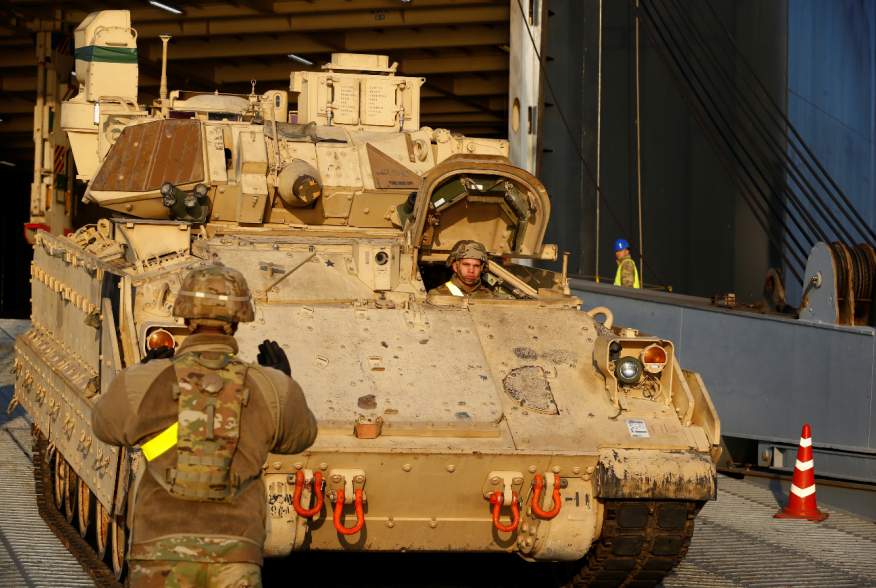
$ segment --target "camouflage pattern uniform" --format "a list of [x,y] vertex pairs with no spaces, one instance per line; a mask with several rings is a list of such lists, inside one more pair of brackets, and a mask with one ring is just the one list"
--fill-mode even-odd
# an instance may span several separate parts
[[[128,516],[133,535],[129,555],[129,583],[133,588],[166,586],[223,588],[261,586],[260,570],[265,533],[266,495],[261,473],[269,451],[284,454],[299,453],[311,445],[316,435],[316,424],[298,384],[279,370],[237,360],[238,345],[232,335],[215,332],[195,332],[181,342],[173,359],[157,359],[130,367],[119,373],[93,410],[93,427],[97,438],[114,445],[140,446],[147,461],[146,472],[129,495]],[[191,326],[225,327],[232,333],[234,323],[254,319],[248,288],[239,272],[220,266],[209,266],[191,271],[183,280],[174,308],[174,315],[184,317]],[[155,452],[156,443],[175,428],[173,441]]]
[[[472,286],[465,284],[455,272],[449,281],[429,291],[428,295],[463,296],[474,298],[493,298],[497,295],[480,280]],[[452,248],[446,263],[449,268],[454,262],[464,259],[475,259],[482,261],[482,273],[487,271],[489,261],[487,251],[483,244],[472,240],[460,240]]]
[[[464,296],[475,298],[495,298],[494,292],[491,290],[479,280],[476,285],[472,287],[465,284],[454,274],[449,281],[462,291]],[[436,295],[455,296],[448,285],[445,283],[437,287],[430,290],[429,295]]]
[[618,275],[615,281],[615,285],[632,288],[640,288],[637,268],[634,260],[629,256],[627,256],[618,261]]

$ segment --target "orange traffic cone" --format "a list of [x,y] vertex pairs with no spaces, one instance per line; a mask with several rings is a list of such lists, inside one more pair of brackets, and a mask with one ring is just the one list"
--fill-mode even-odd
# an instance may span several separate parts
[[806,519],[817,522],[823,521],[828,515],[817,508],[815,491],[814,468],[810,425],[807,423],[803,425],[794,472],[787,505],[781,511],[774,515],[775,518],[791,518]]

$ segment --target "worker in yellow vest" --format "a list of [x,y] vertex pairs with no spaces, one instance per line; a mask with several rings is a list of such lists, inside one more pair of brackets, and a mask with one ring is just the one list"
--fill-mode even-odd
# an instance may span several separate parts
[[641,288],[638,272],[635,262],[631,256],[629,249],[629,242],[622,238],[618,238],[614,244],[614,248],[616,259],[618,266],[614,282],[614,286],[619,286],[637,288]]

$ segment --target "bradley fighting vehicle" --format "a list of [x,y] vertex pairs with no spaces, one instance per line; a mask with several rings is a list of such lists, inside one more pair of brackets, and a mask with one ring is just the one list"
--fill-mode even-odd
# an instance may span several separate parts
[[[44,516],[79,550],[77,528],[111,564],[105,573],[123,574],[127,496],[143,472],[140,453],[105,445],[92,435],[90,410],[120,369],[138,363],[150,347],[179,345],[188,331],[170,313],[182,276],[194,265],[216,260],[243,272],[254,294],[256,319],[238,330],[242,358],[253,361],[260,340],[279,340],[320,424],[318,440],[300,456],[271,455],[264,467],[268,508],[266,555],[279,558],[297,550],[510,552],[564,574],[566,584],[656,584],[685,555],[699,507],[715,496],[720,424],[700,375],[681,368],[673,342],[613,326],[610,309],[581,310],[581,300],[570,295],[565,273],[543,270],[518,260],[555,260],[558,248],[543,243],[551,203],[540,180],[509,162],[507,141],[470,138],[418,125],[421,78],[397,76],[385,56],[337,54],[320,70],[291,73],[289,90],[239,95],[169,93],[163,83],[160,98],[149,110],[137,103],[136,38],[126,10],[92,13],[75,31],[79,94],[63,104],[61,124],[69,136],[80,178],[88,182],[83,198],[102,207],[105,217],[66,236],[37,233],[32,268],[32,328],[16,341],[16,398],[34,419],[36,484]],[[460,238],[482,241],[493,257],[485,279],[502,297],[487,300],[428,295],[429,289],[449,279],[446,256]]]

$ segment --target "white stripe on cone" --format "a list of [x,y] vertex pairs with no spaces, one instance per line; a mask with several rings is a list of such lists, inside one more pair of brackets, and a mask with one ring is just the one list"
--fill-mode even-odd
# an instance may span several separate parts
[[804,462],[796,459],[795,468],[801,471],[806,471],[812,469],[814,466],[814,460],[811,459]]
[[795,495],[801,498],[807,497],[815,493],[816,490],[815,483],[810,486],[802,489],[791,483],[790,491]]
[[813,444],[811,438],[802,438],[801,436],[799,443],[800,447],[809,447]]

